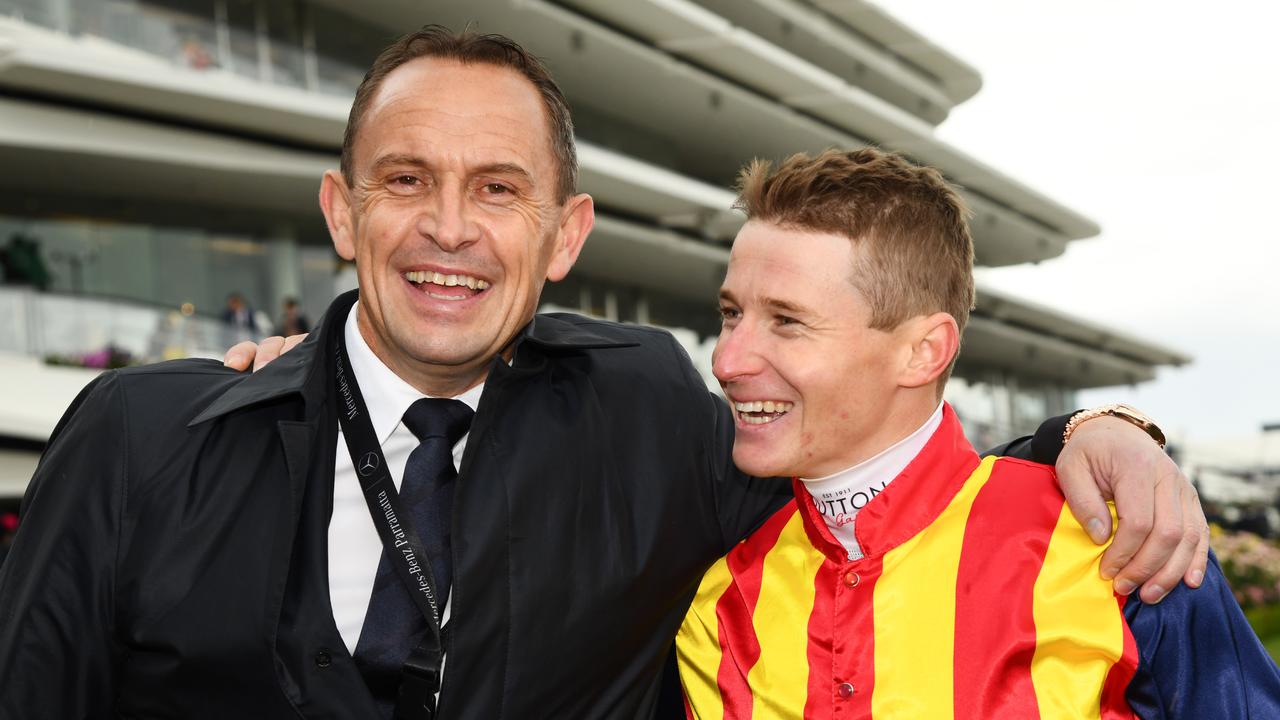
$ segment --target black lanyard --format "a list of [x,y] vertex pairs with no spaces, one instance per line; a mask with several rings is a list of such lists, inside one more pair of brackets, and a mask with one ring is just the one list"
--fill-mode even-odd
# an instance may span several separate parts
[[339,325],[334,333],[335,382],[339,400],[339,421],[357,476],[387,557],[426,621],[427,631],[404,665],[395,712],[396,720],[430,720],[435,715],[435,696],[440,687],[443,652],[440,611],[443,599],[438,598],[430,561],[424,547],[403,508],[354,374],[350,372],[343,331]]

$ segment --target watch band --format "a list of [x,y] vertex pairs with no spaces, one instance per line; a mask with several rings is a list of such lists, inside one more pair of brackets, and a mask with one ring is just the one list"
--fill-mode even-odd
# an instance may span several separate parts
[[1065,427],[1063,434],[1063,444],[1065,445],[1077,428],[1083,423],[1088,420],[1104,416],[1115,417],[1126,421],[1143,430],[1163,449],[1166,444],[1166,437],[1160,428],[1150,417],[1130,406],[1122,404],[1110,404],[1095,408],[1081,411],[1072,416]]

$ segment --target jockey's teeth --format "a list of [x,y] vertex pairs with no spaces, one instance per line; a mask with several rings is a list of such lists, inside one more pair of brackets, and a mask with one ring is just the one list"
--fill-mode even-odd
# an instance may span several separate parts
[[749,402],[735,402],[735,408],[742,413],[785,413],[790,411],[794,407],[794,403],[783,401],[751,401]]
[[734,406],[742,420],[749,424],[765,424],[776,420],[788,412],[794,407],[794,403],[783,401],[751,401],[749,402],[735,402]]

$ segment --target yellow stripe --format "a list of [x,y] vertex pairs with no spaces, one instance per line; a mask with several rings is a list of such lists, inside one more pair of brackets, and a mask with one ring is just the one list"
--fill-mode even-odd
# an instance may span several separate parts
[[726,559],[722,558],[705,573],[693,602],[677,634],[677,656],[681,682],[695,718],[710,720],[723,718],[724,709],[717,682],[717,676],[722,658],[718,634],[716,607],[721,596],[729,586],[732,579]]
[[955,587],[965,530],[973,501],[990,476],[996,458],[988,457],[983,461],[933,524],[884,556],[882,573],[874,592],[874,631],[875,679],[871,703],[873,718],[926,718],[940,720],[954,717],[954,679]]
[[1035,582],[1033,593],[1033,612],[1037,636],[1037,646],[1031,666],[1031,674],[1042,718],[1100,718],[1100,697],[1108,672],[1123,653],[1123,633],[1122,616],[1110,583],[1099,577],[1100,558],[1106,548],[1094,544],[1064,504],[1048,548],[1044,565]]
[[763,560],[761,592],[752,620],[760,648],[760,661],[749,671],[748,682],[753,692],[753,718],[802,717],[808,693],[808,620],[812,612],[815,593],[815,576],[824,559],[805,534],[802,513],[796,512],[783,529],[778,541]]

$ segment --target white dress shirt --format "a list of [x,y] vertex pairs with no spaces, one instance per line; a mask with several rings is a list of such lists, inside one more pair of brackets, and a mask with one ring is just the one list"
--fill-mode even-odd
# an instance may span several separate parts
[[[334,503],[329,525],[329,586],[335,623],[349,651],[354,653],[363,626],[383,548],[372,519],[342,433],[339,427],[334,474]],[[396,487],[400,487],[408,457],[420,442],[402,422],[403,415],[415,401],[427,397],[391,371],[372,351],[360,333],[357,322],[358,303],[351,308],[345,326],[344,335],[351,368],[358,382],[372,424]],[[483,389],[483,383],[454,398],[476,410]],[[454,466],[459,469],[469,432],[453,448]],[[447,623],[450,613],[448,597],[440,620]]]
[[924,448],[942,421],[942,403],[936,409],[924,424],[910,435],[869,459],[824,478],[812,479],[801,478],[802,483],[811,496],[816,507],[835,537],[848,551],[850,561],[864,557],[854,533],[856,513],[863,507],[905,469]]

